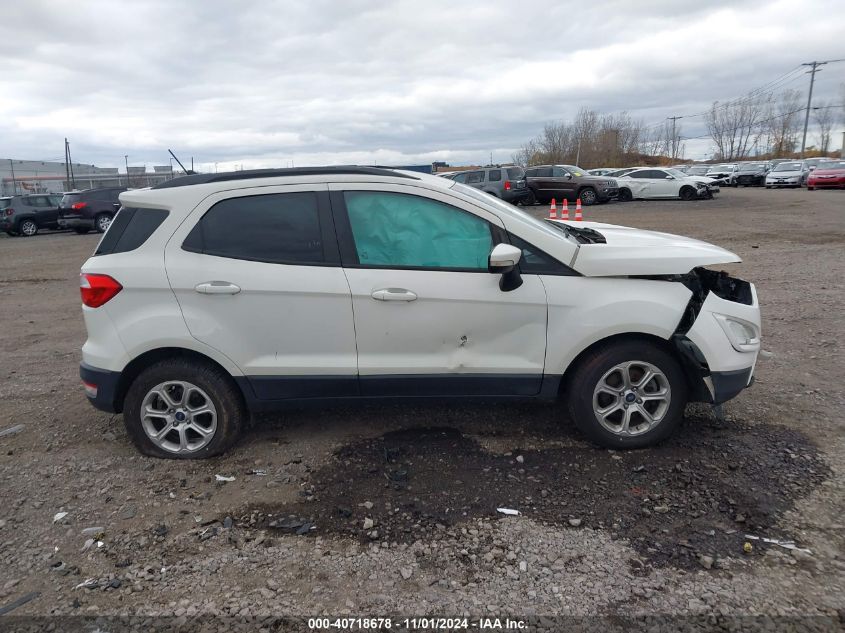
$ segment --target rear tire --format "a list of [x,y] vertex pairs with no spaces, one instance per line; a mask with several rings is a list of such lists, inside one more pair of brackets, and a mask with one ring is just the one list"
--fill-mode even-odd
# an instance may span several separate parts
[[693,201],[696,197],[696,191],[692,187],[688,186],[683,186],[680,191],[680,199],[684,201]]
[[633,200],[633,196],[631,191],[626,188],[620,188],[618,196],[618,200],[621,202],[629,202]]
[[[676,359],[662,348],[648,341],[628,340],[617,342],[609,342],[594,349],[580,360],[568,382],[565,395],[572,420],[586,437],[598,445],[609,448],[640,448],[653,445],[669,437],[682,421],[687,397],[687,386],[684,373]],[[618,379],[620,389],[615,396],[605,389],[614,389]],[[652,371],[655,376],[646,380],[646,371]]]
[[111,223],[113,215],[106,213],[101,213],[96,216],[94,224],[95,230],[99,233],[104,233],[109,227]]
[[73,231],[78,234],[83,235],[89,233],[90,229],[84,228],[74,228]]
[[[210,364],[199,363],[193,359],[175,358],[157,363],[142,371],[129,387],[124,403],[124,422],[128,435],[139,451],[146,455],[169,459],[191,459],[206,458],[222,454],[236,442],[246,422],[248,414],[242,395],[231,377],[219,368]],[[150,406],[162,415],[141,415]],[[157,439],[152,437],[166,428],[170,429]],[[168,394],[169,401],[159,395],[163,392]],[[205,407],[207,412],[195,412]],[[182,385],[181,396],[178,385]]]
[[30,237],[35,236],[38,232],[38,226],[35,221],[27,219],[19,223],[17,232],[21,235],[25,237]]
[[7,231],[5,232],[9,237],[13,237],[18,236],[16,235],[18,234],[13,231]]

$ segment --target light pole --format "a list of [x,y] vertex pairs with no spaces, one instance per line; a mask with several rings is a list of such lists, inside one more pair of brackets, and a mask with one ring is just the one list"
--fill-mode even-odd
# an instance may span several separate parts
[[127,189],[129,186],[129,182],[128,159],[128,155],[124,155],[125,161],[126,175],[127,185],[126,183]]

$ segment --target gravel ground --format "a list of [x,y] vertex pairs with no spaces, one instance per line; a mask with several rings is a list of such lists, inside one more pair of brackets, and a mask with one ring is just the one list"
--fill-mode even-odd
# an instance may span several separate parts
[[[385,407],[300,411],[262,419],[228,456],[192,464],[143,458],[130,446],[119,416],[104,415],[88,406],[76,376],[84,336],[76,274],[98,238],[61,233],[0,240],[0,431],[23,424],[21,431],[0,437],[0,566],[0,608],[35,591],[39,595],[0,620],[25,629],[29,616],[114,615],[173,616],[167,620],[136,620],[137,627],[216,622],[198,616],[237,616],[257,629],[281,630],[269,616],[340,614],[603,616],[604,632],[627,616],[774,616],[800,629],[833,630],[845,617],[845,459],[842,358],[845,192],[738,189],[700,203],[639,202],[587,208],[587,218],[699,237],[738,252],[745,261],[726,269],[757,284],[764,320],[764,346],[775,356],[759,364],[756,385],[726,405],[727,421],[719,422],[707,407],[690,406],[681,433],[660,447],[628,453],[593,449],[553,405]],[[811,553],[750,540],[745,534],[792,540]],[[496,514],[501,506],[520,509],[521,517]],[[550,631],[562,628],[559,620],[544,623]],[[232,482],[216,482],[216,474],[236,477]]]

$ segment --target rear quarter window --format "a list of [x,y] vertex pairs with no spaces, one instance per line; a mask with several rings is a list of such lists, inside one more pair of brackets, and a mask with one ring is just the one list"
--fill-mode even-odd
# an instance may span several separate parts
[[121,208],[115,217],[107,231],[98,245],[94,255],[115,254],[134,250],[142,246],[163,222],[169,214],[167,210],[142,208]]

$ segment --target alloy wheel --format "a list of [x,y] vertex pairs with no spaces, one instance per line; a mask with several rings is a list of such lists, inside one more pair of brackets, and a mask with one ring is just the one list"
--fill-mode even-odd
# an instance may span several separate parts
[[141,420],[144,431],[151,441],[160,448],[171,453],[188,454],[201,450],[211,442],[217,429],[217,410],[209,395],[203,390],[190,382],[180,381],[167,381],[157,385],[148,391],[141,404]]
[[671,401],[671,388],[668,378],[659,368],[648,362],[635,360],[617,364],[604,374],[594,389],[593,398],[593,411],[598,421],[604,429],[616,435],[625,436],[636,436],[650,431],[662,421],[668,412]]

